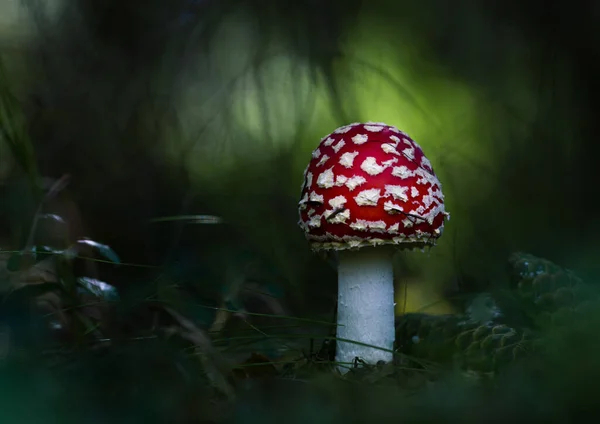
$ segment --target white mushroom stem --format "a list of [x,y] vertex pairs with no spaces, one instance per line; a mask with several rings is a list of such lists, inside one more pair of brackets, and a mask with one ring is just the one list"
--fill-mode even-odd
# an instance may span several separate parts
[[393,251],[390,247],[368,247],[358,250],[344,250],[338,252],[338,285],[337,338],[350,340],[387,349],[383,350],[348,342],[337,341],[336,362],[345,364],[338,365],[338,369],[343,373],[349,370],[356,356],[370,364],[375,364],[379,361],[391,362],[393,358],[392,352],[395,339],[394,321],[395,317],[393,271],[392,259]]

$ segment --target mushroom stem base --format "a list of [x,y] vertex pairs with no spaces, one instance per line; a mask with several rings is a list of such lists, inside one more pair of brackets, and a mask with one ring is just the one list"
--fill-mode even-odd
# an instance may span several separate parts
[[[395,318],[392,249],[388,247],[371,247],[356,251],[348,250],[338,252],[338,285],[337,338],[350,340],[372,346],[367,346],[337,340],[336,360],[339,364],[338,369],[343,373],[349,370],[356,357],[370,364],[374,364],[379,361],[390,362],[393,358],[392,352],[395,339],[394,322]],[[376,349],[377,346],[386,350]]]

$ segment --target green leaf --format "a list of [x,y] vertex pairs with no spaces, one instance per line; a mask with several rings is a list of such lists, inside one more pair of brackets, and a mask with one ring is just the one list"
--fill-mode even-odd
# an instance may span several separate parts
[[27,131],[26,121],[20,103],[14,94],[10,89],[10,83],[3,64],[0,59],[0,142],[6,143],[14,159],[25,172],[36,191],[40,189],[40,178],[37,166],[35,154],[32,142]]
[[90,239],[85,238],[77,241],[77,244],[81,244],[90,246],[97,250],[100,254],[111,262],[116,264],[120,264],[120,260],[117,254],[107,245],[99,243]]
[[223,223],[223,219],[217,216],[204,214],[199,215],[183,215],[171,216],[155,218],[148,222],[154,223],[163,222],[182,221],[186,221],[187,224],[219,224]]
[[77,279],[77,283],[84,288],[93,294],[105,300],[112,301],[119,300],[119,295],[115,287],[109,284],[99,280],[91,278],[85,277],[81,277]]
[[43,214],[39,216],[40,221],[41,220],[48,220],[53,221],[60,224],[66,225],[66,222],[64,218],[59,215],[55,214],[51,214],[49,213],[47,214]]

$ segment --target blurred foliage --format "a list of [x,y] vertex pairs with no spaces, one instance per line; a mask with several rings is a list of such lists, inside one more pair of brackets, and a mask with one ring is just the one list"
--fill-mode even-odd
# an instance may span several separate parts
[[[597,222],[588,216],[596,190],[598,59],[597,4],[580,0],[567,5],[546,2],[394,1],[155,0],[119,2],[112,0],[0,0],[0,357],[1,422],[27,422],[371,422],[396,420],[445,422],[566,421],[594,413],[598,381]],[[343,378],[332,372],[336,282],[334,259],[312,255],[296,224],[300,176],[312,149],[323,135],[348,121],[384,121],[408,132],[422,145],[442,181],[452,219],[439,246],[428,253],[404,252],[396,257],[398,354],[394,364],[357,368]]]

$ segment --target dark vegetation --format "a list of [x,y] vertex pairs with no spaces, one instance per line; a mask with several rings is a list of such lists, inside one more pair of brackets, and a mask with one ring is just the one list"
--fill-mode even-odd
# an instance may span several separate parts
[[[597,23],[600,9],[594,2],[500,2],[442,1],[400,2],[232,0],[69,1],[58,21],[43,13],[42,1],[27,0],[37,33],[23,46],[3,47],[0,85],[0,165],[0,289],[0,419],[2,423],[392,422],[480,422],[573,421],[598,414],[595,395],[600,389],[597,235],[600,229],[595,218],[599,122],[596,108],[600,69]],[[340,76],[353,64],[340,45],[359,18],[390,28],[389,39],[419,38],[430,58],[454,77],[476,88],[481,125],[490,132],[498,163],[490,170],[475,157],[465,157],[448,173],[454,201],[451,211],[471,227],[459,241],[450,300],[459,312],[453,315],[404,314],[398,317],[398,354],[393,364],[355,369],[343,378],[333,371],[336,270],[323,258],[311,254],[296,225],[296,197],[289,187],[300,183],[294,159],[307,130],[299,114],[294,142],[265,158],[256,153],[258,144],[227,110],[233,96],[212,61],[229,54],[218,25],[234,13],[245,13],[256,34],[251,61],[257,73],[274,37],[297,63],[308,64],[315,78],[325,81],[335,117],[342,123],[359,119]],[[517,43],[526,43],[530,61],[515,66],[536,82],[535,120],[525,120],[506,71]],[[241,152],[226,175],[198,179],[188,157],[232,148]],[[192,77],[201,86],[198,112],[191,130],[183,122],[180,106]],[[472,187],[460,182],[465,167],[474,168],[491,184],[471,202]],[[184,147],[174,155],[164,154],[176,138]],[[264,94],[256,107],[265,115],[271,104]],[[300,93],[289,100],[303,110],[305,97]],[[458,142],[448,135],[449,162]],[[410,258],[399,254],[400,267],[409,266]]]

